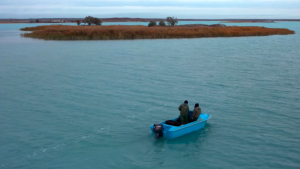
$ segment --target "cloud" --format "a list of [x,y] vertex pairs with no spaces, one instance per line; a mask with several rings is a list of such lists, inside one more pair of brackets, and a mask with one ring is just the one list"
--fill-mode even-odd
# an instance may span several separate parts
[[104,16],[114,16],[121,17],[134,15],[139,16],[160,17],[164,17],[167,15],[175,15],[180,18],[197,18],[218,16],[219,18],[223,18],[229,16],[237,17],[244,16],[259,18],[268,16],[274,18],[299,18],[300,14],[300,1],[296,0],[234,0],[83,0],[28,0],[24,1],[16,0],[0,0],[0,17],[4,18],[11,17],[37,17],[41,16],[46,17],[83,17],[87,15],[94,15],[99,17]]

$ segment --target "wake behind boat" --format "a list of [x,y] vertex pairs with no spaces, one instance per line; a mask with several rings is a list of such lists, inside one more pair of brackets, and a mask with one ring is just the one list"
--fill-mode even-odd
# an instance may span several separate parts
[[[211,117],[211,115],[207,114],[203,114],[201,113],[198,119],[195,121],[185,124],[182,125],[178,124],[178,118],[174,118],[174,119],[166,121],[156,124],[151,125],[150,128],[152,132],[155,136],[156,138],[163,137],[170,139],[176,138],[189,133],[199,130],[204,127],[207,122]],[[189,117],[191,117],[192,111],[189,111]]]

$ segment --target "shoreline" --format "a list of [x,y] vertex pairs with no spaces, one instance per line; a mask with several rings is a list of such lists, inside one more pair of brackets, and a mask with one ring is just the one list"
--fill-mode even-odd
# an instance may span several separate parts
[[[188,21],[201,22],[212,21],[222,23],[265,23],[286,22],[300,22],[300,19],[176,19],[180,22]],[[60,23],[76,23],[77,19],[83,22],[84,18],[36,18],[34,19],[0,19],[0,24],[24,23],[28,24],[31,23],[51,23],[55,24]],[[103,23],[108,22],[108,23],[121,22],[150,22],[151,20],[156,21],[164,21],[167,19],[163,18],[118,18],[114,17],[116,18],[99,18]]]
[[[37,23],[27,22],[0,22],[0,24],[58,24],[69,23],[67,24],[71,23],[76,24],[76,22],[41,22]],[[284,21],[268,22],[264,22],[248,21],[240,21],[242,22],[234,21],[215,21],[218,22],[221,24],[224,23],[270,23],[287,22],[300,22],[300,21]],[[148,21],[104,21],[106,22],[102,22],[102,24],[105,23],[123,23],[130,22],[128,23],[133,22],[141,22],[148,23]],[[210,22],[208,21],[202,21],[205,22]],[[187,21],[190,22],[194,22],[192,21]]]

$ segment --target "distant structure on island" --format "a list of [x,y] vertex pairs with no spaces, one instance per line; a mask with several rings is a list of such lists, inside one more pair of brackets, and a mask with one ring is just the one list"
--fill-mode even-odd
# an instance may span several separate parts
[[49,22],[54,23],[61,23],[66,22],[66,21],[62,19],[63,20],[52,20]]

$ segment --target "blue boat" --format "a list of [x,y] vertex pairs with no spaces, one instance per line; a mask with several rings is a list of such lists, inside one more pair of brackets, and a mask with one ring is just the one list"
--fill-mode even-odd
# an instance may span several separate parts
[[[166,122],[162,122],[158,124],[151,125],[150,128],[152,132],[156,137],[156,138],[163,137],[164,137],[168,139],[173,139],[192,132],[199,130],[204,127],[207,122],[211,117],[209,114],[203,114],[201,113],[199,117],[196,121],[188,123],[184,125],[176,126],[166,124]],[[172,119],[172,121],[176,122],[178,118],[174,118],[176,119]],[[189,114],[191,114],[194,112],[190,111],[189,110]]]

